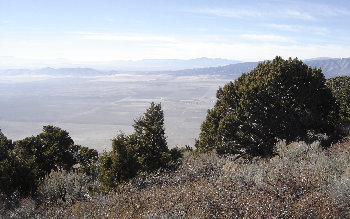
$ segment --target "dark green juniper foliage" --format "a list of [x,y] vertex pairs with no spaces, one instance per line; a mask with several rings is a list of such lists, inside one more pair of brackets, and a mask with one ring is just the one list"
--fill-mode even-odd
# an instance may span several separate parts
[[341,120],[341,122],[346,124],[350,124],[350,77],[348,76],[340,76],[328,79],[326,83],[329,88],[331,89],[332,93],[336,100],[336,101],[340,108],[339,113]]
[[97,163],[98,159],[98,154],[97,150],[86,147],[79,145],[71,145],[69,149],[70,153],[72,154],[73,158],[75,164],[79,164],[79,170],[87,174],[88,175],[90,175],[94,173],[96,168],[95,164]]
[[70,170],[70,169],[74,164],[74,160],[71,152],[70,151],[70,146],[74,144],[74,143],[70,136],[68,132],[57,127],[49,126],[43,126],[43,132],[37,136],[37,137],[44,149],[44,154],[49,162],[46,164],[48,172],[51,172],[51,170],[57,170],[58,168],[66,170]]
[[330,90],[325,85],[325,79],[320,69],[313,69],[297,59],[284,60],[279,56],[273,60],[260,63],[255,69],[248,73],[243,74],[234,82],[230,82],[217,91],[217,101],[213,109],[209,110],[206,119],[202,124],[200,136],[195,145],[199,151],[210,151],[214,149],[219,153],[244,153],[256,156],[264,156],[273,154],[273,145],[280,139],[284,139],[288,142],[306,139],[308,132],[332,134],[337,120],[338,111]]
[[15,142],[15,154],[22,160],[26,161],[27,165],[37,179],[37,180],[41,180],[53,170],[63,169],[69,171],[74,164],[73,154],[70,151],[70,146],[74,144],[74,142],[66,131],[61,129],[57,127],[49,126],[43,126],[43,132],[36,136],[28,137],[22,140]]
[[70,171],[73,165],[79,163],[84,171],[90,171],[92,163],[97,160],[98,154],[96,150],[74,145],[74,143],[68,132],[57,127],[49,126],[43,126],[43,132],[36,136],[28,137],[22,140],[16,141],[13,145],[1,132],[0,137],[0,171],[1,175],[0,182],[0,190],[8,194],[18,191],[23,196],[36,194],[35,193],[38,187],[47,175],[52,171],[56,171],[60,169]]
[[143,116],[136,120],[133,126],[136,132],[128,136],[122,133],[113,139],[112,144],[112,151],[104,154],[100,156],[100,171],[99,178],[102,190],[108,191],[111,188],[115,187],[118,183],[126,181],[135,176],[140,172],[151,172],[161,168],[167,168],[170,161],[175,161],[183,155],[176,149],[169,151],[166,140],[164,126],[164,115],[160,104],[156,104],[152,102],[150,107],[146,111]]
[[13,177],[13,173],[14,167],[16,164],[15,156],[13,154],[13,145],[11,140],[7,139],[7,137],[0,131],[0,192],[4,192],[5,193],[10,194],[15,190],[12,179]]
[[152,101],[151,105],[143,116],[136,120],[133,126],[135,130],[135,136],[136,144],[138,147],[138,162],[140,163],[142,171],[152,171],[162,167],[166,167],[168,160],[169,155],[169,151],[165,135],[164,122],[164,115],[160,104],[155,105]]
[[22,195],[34,194],[41,181],[44,179],[45,175],[49,174],[51,169],[47,169],[53,164],[47,165],[50,161],[46,159],[45,153],[45,149],[36,137],[32,136],[15,142],[14,153],[20,162],[20,169],[16,169],[16,176],[14,179],[16,186]]
[[136,149],[133,144],[132,136],[128,136],[122,133],[115,137],[112,141],[112,151],[108,153],[106,152],[100,156],[99,160],[100,162],[100,170],[98,178],[101,183],[101,190],[107,191],[112,188],[116,186],[116,183],[126,181],[136,175],[139,168],[139,165],[136,158]]

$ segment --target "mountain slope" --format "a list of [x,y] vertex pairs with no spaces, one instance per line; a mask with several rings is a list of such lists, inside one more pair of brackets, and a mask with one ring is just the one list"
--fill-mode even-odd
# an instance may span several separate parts
[[350,76],[350,58],[339,58],[337,59],[315,60],[305,61],[307,62],[305,63],[313,67],[321,68],[327,79],[328,78],[334,77],[342,75],[346,75]]
[[[172,72],[179,75],[196,75],[205,74],[220,75],[224,75],[229,76],[235,78],[239,77],[243,73],[249,72],[257,66],[258,62],[243,62],[245,63],[232,64],[224,66],[207,68],[189,69]],[[350,58],[339,58],[335,59],[325,59],[307,60],[303,62],[313,67],[321,68],[323,73],[324,73],[326,78],[329,78],[344,75],[350,75]]]

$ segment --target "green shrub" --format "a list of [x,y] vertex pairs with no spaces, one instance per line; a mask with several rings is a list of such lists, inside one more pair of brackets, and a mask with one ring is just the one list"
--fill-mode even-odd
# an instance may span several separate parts
[[70,146],[74,144],[74,142],[70,137],[68,132],[58,127],[50,126],[43,126],[43,132],[36,137],[43,149],[43,153],[45,161],[43,159],[41,163],[45,163],[47,173],[51,173],[51,170],[56,170],[60,169],[69,170],[74,165],[74,161],[72,153],[70,151]]
[[254,156],[261,155],[272,155],[275,143],[280,139],[284,139],[288,142],[296,140],[307,140],[309,133],[324,133],[331,135],[338,120],[338,110],[330,90],[325,84],[325,79],[320,69],[313,69],[297,59],[284,60],[279,56],[273,60],[260,63],[254,70],[241,76],[234,82],[230,82],[217,91],[217,101],[213,109],[209,110],[206,119],[201,126],[201,133],[195,145],[199,151],[210,151],[214,149],[219,153],[246,153]]
[[22,160],[26,161],[31,168],[38,179],[43,179],[47,175],[53,170],[63,169],[66,170],[70,170],[74,163],[73,155],[70,150],[70,146],[74,144],[68,132],[57,127],[49,126],[43,126],[43,132],[36,136],[28,137],[24,139],[15,142],[15,147],[14,151],[17,156]]
[[339,106],[339,114],[342,122],[346,124],[350,124],[350,77],[348,76],[341,76],[337,77],[328,79],[326,83],[329,88],[331,89],[332,93],[335,98],[337,103]]
[[[38,186],[40,181],[40,177],[44,177],[44,173],[40,174],[39,175],[40,171],[37,166],[31,153],[24,153],[33,148],[28,147],[24,147],[20,154],[15,146],[18,144],[12,144],[12,141],[7,139],[0,131],[0,192],[2,192],[9,196],[13,195],[15,193],[19,193],[22,197],[22,195],[26,195],[33,194]],[[28,146],[27,142],[32,142],[33,138],[27,138],[25,146]]]
[[106,152],[99,157],[100,169],[99,173],[98,178],[101,183],[101,189],[105,191],[115,187],[117,183],[125,181],[135,176],[139,170],[139,163],[137,162],[136,151],[132,144],[131,137],[121,133],[112,140],[112,151],[108,153]]
[[57,127],[49,126],[43,126],[43,132],[36,136],[32,136],[15,142],[14,144],[9,140],[0,132],[0,172],[1,176],[0,181],[0,191],[10,194],[17,191],[23,196],[35,194],[38,187],[47,175],[52,171],[62,170],[71,171],[74,164],[79,164],[79,170],[89,174],[93,172],[94,164],[97,160],[98,154],[96,150],[91,149],[81,146],[75,145],[68,132]]
[[165,133],[164,122],[164,114],[161,108],[161,104],[156,104],[152,101],[151,105],[144,114],[143,116],[136,120],[133,126],[135,130],[134,137],[135,141],[135,145],[137,148],[137,158],[140,165],[142,171],[153,171],[159,168],[165,168],[169,160],[169,150],[167,144]]
[[8,159],[9,155],[13,149],[13,145],[11,140],[7,139],[7,137],[1,132],[1,128],[0,130],[0,162],[2,162]]
[[12,184],[11,180],[13,176],[13,169],[15,160],[15,156],[13,156],[13,145],[11,140],[7,139],[7,137],[0,131],[0,193],[3,192],[7,194],[11,194],[15,189]]
[[112,151],[101,155],[99,160],[100,166],[100,172],[98,177],[101,184],[101,189],[107,191],[116,186],[119,182],[124,182],[132,178],[141,172],[152,172],[160,168],[167,168],[171,161],[175,161],[182,156],[181,152],[177,149],[168,150],[164,127],[164,115],[160,104],[155,104],[152,102],[150,107],[146,111],[143,116],[136,120],[133,126],[135,131],[132,135],[118,134],[112,141]]
[[76,169],[83,172],[88,175],[96,174],[96,166],[98,159],[98,154],[97,150],[86,147],[79,145],[71,145],[69,150],[73,157],[74,162],[75,166],[79,166]]

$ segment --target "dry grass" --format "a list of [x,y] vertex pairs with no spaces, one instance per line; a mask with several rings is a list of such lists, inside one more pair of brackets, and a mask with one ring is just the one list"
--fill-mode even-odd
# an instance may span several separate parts
[[269,159],[254,159],[250,161],[233,157],[220,157],[216,154],[202,155],[197,158],[189,156],[184,159],[182,165],[175,171],[141,176],[128,183],[121,185],[118,190],[105,195],[96,193],[87,199],[55,204],[43,204],[37,207],[35,201],[30,199],[24,200],[20,207],[12,211],[8,211],[6,216],[18,217],[47,218],[350,218],[350,139],[344,139],[343,141],[324,151],[317,142],[309,145],[299,142],[286,145],[282,142],[277,145],[276,150],[279,155]]

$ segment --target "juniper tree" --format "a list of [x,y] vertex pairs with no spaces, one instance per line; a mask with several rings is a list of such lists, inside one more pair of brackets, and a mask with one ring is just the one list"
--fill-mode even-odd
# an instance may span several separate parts
[[134,125],[133,126],[135,130],[134,137],[136,144],[138,148],[138,160],[142,169],[145,171],[152,171],[157,169],[161,167],[165,167],[168,161],[169,155],[169,150],[167,144],[165,133],[164,122],[164,114],[160,104],[155,104],[153,101],[150,106],[147,110],[142,117],[134,121]]
[[69,152],[70,152],[73,158],[73,163],[75,164],[79,164],[79,169],[88,175],[92,174],[94,172],[95,164],[97,163],[98,159],[98,154],[97,150],[86,147],[79,145],[71,145],[69,148]]
[[9,193],[13,192],[14,190],[14,185],[13,187],[11,180],[12,182],[13,173],[14,161],[15,157],[13,155],[13,145],[11,140],[7,139],[7,137],[0,131],[0,192]]
[[337,103],[339,106],[339,114],[342,122],[345,123],[349,124],[350,122],[350,76],[339,76],[337,77],[331,78],[327,80],[327,86],[331,89],[332,93],[335,98]]
[[126,181],[135,176],[139,170],[140,166],[137,160],[136,154],[137,152],[137,148],[135,144],[133,144],[132,136],[130,136],[120,133],[112,141],[112,151],[107,153],[102,154],[99,159],[100,163],[100,172],[98,177],[102,185],[101,187],[105,192],[119,184],[118,183]]
[[73,165],[79,163],[82,165],[82,170],[86,171],[90,171],[92,162],[97,161],[97,151],[80,146],[75,146],[68,132],[58,127],[50,126],[43,126],[43,132],[35,136],[28,137],[21,140],[15,141],[12,153],[13,157],[12,161],[13,165],[11,179],[12,185],[23,195],[34,194],[37,188],[46,176],[50,174],[51,171],[55,171],[61,169],[68,171],[70,171]]
[[166,140],[164,124],[164,114],[160,104],[156,104],[152,102],[150,107],[146,111],[144,115],[134,121],[134,133],[130,135],[126,135],[122,133],[117,135],[112,141],[112,152],[106,152],[99,158],[100,164],[100,171],[99,178],[103,190],[108,190],[114,187],[119,183],[128,180],[141,172],[151,172],[161,168],[167,168],[169,161],[174,161],[178,159],[182,156],[177,148],[169,151]]
[[312,68],[297,59],[291,59],[285,60],[277,56],[274,60],[260,63],[251,72],[242,74],[238,79],[225,85],[217,91],[217,100],[214,107],[208,111],[207,116],[201,127],[201,133],[195,145],[199,151],[209,151],[214,149],[221,153],[247,153],[253,155],[269,155],[273,153],[273,146],[280,138],[289,141],[306,139],[309,132],[332,134],[337,119],[338,110],[330,90],[325,85],[325,79],[320,69]]

